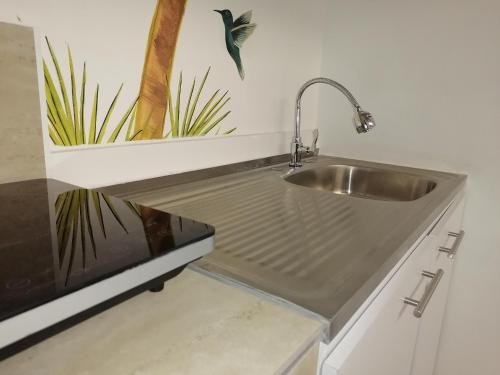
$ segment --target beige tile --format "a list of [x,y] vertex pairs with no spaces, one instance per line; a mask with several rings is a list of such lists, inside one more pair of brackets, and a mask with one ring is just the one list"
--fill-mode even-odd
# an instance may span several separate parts
[[290,370],[286,375],[312,375],[316,374],[318,361],[319,349],[319,342],[309,348],[308,350],[298,361]]
[[45,177],[45,168],[39,99],[33,29],[27,27],[0,22],[0,156],[1,160],[0,177],[0,183]]
[[173,374],[257,374],[262,375],[271,374],[291,361],[320,329],[320,323],[300,315],[289,309],[261,299],[255,295],[186,269],[180,276],[167,283],[164,291],[157,293],[144,293],[88,320],[0,363],[0,374],[38,375],[131,374],[140,375]]

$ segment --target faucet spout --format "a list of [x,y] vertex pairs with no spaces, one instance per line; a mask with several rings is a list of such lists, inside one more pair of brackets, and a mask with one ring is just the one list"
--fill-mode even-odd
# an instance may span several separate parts
[[[345,95],[354,108],[355,113],[354,118],[355,128],[358,133],[365,133],[375,127],[375,122],[372,115],[368,112],[362,110],[361,107],[349,90],[339,83],[330,79],[321,77],[310,80],[303,84],[299,90],[296,99],[294,135],[291,144],[291,158],[289,166],[294,168],[302,166],[301,159],[303,151],[307,153],[311,151],[311,147],[304,147],[302,142],[300,129],[301,121],[301,103],[302,97],[307,88],[318,83],[327,84],[336,88]],[[313,144],[313,152],[316,147],[316,143],[318,136],[317,130],[315,130]]]

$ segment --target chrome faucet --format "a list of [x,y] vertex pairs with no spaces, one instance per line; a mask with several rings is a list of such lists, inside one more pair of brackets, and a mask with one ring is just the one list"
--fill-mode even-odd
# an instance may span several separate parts
[[319,83],[327,84],[336,88],[346,96],[353,106],[355,111],[354,116],[354,122],[355,128],[358,133],[365,133],[372,129],[375,125],[373,117],[369,112],[363,111],[355,98],[344,86],[337,82],[327,78],[323,78],[319,77],[308,81],[299,89],[296,100],[295,117],[295,122],[294,135],[291,144],[291,158],[289,166],[295,168],[301,166],[302,153],[312,153],[316,154],[317,152],[316,144],[319,134],[317,129],[314,130],[313,135],[313,142],[311,147],[304,146],[302,142],[300,130],[301,116],[301,99],[303,94],[308,87],[314,84]]

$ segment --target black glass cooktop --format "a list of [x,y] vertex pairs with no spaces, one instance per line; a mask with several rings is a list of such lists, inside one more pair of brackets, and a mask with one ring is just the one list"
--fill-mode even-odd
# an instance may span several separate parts
[[0,185],[0,321],[65,295],[181,247],[214,235],[214,228],[208,225],[102,194],[94,190],[81,189],[53,180],[40,179]]

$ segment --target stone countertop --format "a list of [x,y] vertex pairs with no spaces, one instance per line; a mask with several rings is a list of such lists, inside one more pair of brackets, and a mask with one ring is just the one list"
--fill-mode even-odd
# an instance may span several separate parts
[[291,367],[297,359],[316,343],[322,328],[320,322],[300,315],[284,307],[190,270],[186,270],[176,278],[168,282],[161,293],[143,293],[5,360],[0,363],[0,374],[19,375],[71,375],[104,374],[108,375],[203,374],[270,374],[279,373]]

